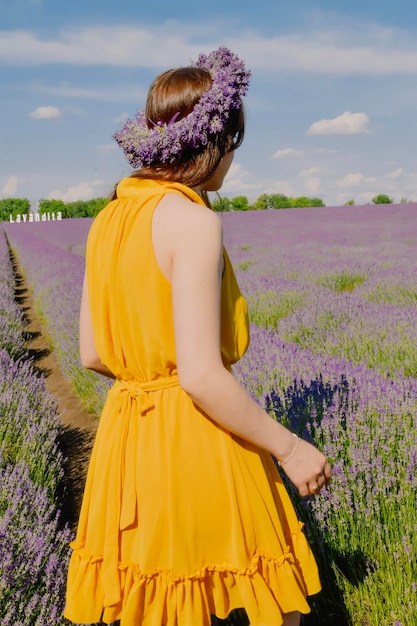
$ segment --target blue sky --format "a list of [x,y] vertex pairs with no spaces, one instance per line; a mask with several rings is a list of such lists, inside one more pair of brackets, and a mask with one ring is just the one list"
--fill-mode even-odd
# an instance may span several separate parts
[[282,193],[293,196],[321,197],[327,205],[340,205],[353,198],[357,204],[366,204],[378,193],[387,193],[398,203],[402,198],[417,201],[417,13],[414,0],[381,1],[297,0],[260,0],[246,4],[233,0],[145,2],[98,0],[0,0],[0,197],[26,197],[35,202],[41,198],[58,198],[70,201],[108,195],[116,182],[132,171],[111,136],[122,120],[144,106],[147,89],[154,76],[170,67],[180,66],[224,44],[244,58],[253,75],[246,102],[247,126],[245,142],[238,151],[221,193],[226,196],[245,195],[252,201],[263,193]]

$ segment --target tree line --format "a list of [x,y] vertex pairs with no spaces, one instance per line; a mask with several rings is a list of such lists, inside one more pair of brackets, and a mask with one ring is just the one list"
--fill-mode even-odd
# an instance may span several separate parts
[[[48,213],[57,216],[59,212],[62,218],[71,218],[94,217],[100,212],[109,201],[109,198],[104,198],[100,197],[85,201],[78,201],[67,203],[61,200],[51,199],[40,199],[36,212],[41,216]],[[28,215],[31,211],[31,205],[29,200],[25,198],[6,198],[0,200],[0,221],[9,221],[10,215],[14,221],[18,215]]]
[[311,198],[303,196],[292,198],[280,193],[270,194],[264,193],[251,205],[246,196],[241,195],[230,199],[226,197],[219,197],[212,202],[212,208],[216,211],[241,211],[254,210],[277,209],[300,207],[321,207],[326,206],[321,198]]
[[[258,197],[256,201],[251,204],[246,196],[242,195],[231,198],[219,196],[211,201],[212,209],[218,212],[277,209],[313,207],[324,207],[325,205],[321,198],[301,196],[292,198],[280,193],[270,194],[265,193]],[[50,199],[43,199],[39,200],[37,211],[39,215],[60,213],[62,218],[72,218],[95,217],[104,207],[109,202],[109,198],[98,197],[90,200],[66,203],[62,200]],[[25,198],[6,198],[0,200],[0,221],[8,221],[11,215],[13,221],[19,215],[28,215],[31,211],[31,205],[29,200]],[[393,199],[385,194],[379,194],[372,199],[373,204],[388,204],[393,203]],[[344,204],[348,205],[355,205],[353,198]],[[400,202],[408,202],[405,198]]]

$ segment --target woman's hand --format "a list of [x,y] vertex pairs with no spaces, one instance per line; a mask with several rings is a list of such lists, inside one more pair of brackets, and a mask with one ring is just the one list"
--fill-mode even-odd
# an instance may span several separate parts
[[298,490],[301,496],[318,495],[323,487],[328,485],[331,479],[332,469],[325,456],[316,447],[302,439],[297,439],[294,444],[294,450],[287,461],[280,462],[280,465],[288,477]]

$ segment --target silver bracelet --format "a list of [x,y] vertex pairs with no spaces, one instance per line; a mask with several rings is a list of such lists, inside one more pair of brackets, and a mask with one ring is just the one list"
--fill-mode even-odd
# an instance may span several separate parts
[[278,465],[281,466],[282,466],[285,464],[292,458],[296,451],[300,440],[300,437],[294,433],[292,433],[293,437],[294,437],[296,438],[296,442],[292,451],[288,457],[283,461],[282,462],[278,461]]

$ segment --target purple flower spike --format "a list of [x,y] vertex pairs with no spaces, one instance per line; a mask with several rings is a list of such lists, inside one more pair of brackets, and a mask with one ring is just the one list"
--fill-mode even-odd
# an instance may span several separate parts
[[[202,53],[191,67],[209,70],[213,80],[212,86],[200,99],[188,115],[178,120],[180,112],[176,113],[167,124],[161,121],[155,123],[147,119],[143,110],[137,112],[134,119],[128,119],[121,129],[112,136],[122,148],[129,163],[136,168],[148,165],[171,162],[187,148],[199,148],[207,145],[209,137],[223,131],[231,110],[241,108],[241,97],[245,95],[249,86],[250,71],[246,70],[244,63],[240,58],[225,47],[221,47],[207,56]],[[149,121],[153,126],[148,126]]]

